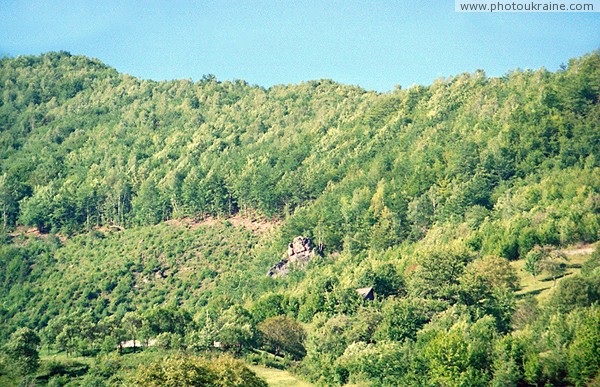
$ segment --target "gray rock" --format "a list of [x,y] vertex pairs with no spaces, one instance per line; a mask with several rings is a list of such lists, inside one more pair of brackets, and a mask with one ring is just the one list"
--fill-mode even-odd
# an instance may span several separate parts
[[288,245],[287,257],[277,263],[268,271],[267,275],[271,277],[285,276],[288,272],[291,264],[298,263],[295,265],[301,268],[314,256],[314,248],[311,239],[303,236],[298,236]]

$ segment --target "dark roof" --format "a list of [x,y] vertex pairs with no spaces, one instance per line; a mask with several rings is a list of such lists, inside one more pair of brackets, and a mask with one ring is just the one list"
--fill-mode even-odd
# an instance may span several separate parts
[[356,290],[363,298],[364,299],[373,299],[374,296],[372,287],[368,287],[364,288],[360,288]]

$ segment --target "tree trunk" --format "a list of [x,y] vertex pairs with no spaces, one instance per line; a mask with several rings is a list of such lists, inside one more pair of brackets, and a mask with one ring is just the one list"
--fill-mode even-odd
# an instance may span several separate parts
[[6,230],[7,226],[7,220],[6,209],[6,205],[4,202],[3,207],[3,230]]

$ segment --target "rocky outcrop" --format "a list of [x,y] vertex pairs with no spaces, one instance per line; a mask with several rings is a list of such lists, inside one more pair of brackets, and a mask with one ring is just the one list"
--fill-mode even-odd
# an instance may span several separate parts
[[297,236],[288,247],[287,258],[283,259],[272,267],[268,272],[267,275],[271,277],[285,276],[289,270],[291,265],[296,264],[295,266],[302,267],[314,256],[314,248],[311,239],[303,236]]
[[311,239],[306,237],[298,236],[293,241],[288,247],[288,257],[291,262],[300,261],[307,262],[313,255],[313,245]]

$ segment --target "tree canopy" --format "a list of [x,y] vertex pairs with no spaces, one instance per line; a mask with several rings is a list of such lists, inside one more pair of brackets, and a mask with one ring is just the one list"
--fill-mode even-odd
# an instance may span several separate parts
[[[598,382],[600,276],[597,249],[581,267],[570,264],[561,251],[574,244],[590,245],[600,240],[600,56],[597,51],[572,60],[561,71],[517,70],[493,79],[481,71],[436,80],[433,84],[379,93],[326,80],[264,88],[241,81],[220,81],[209,75],[198,81],[155,82],[121,74],[97,60],[60,52],[0,59],[0,345],[0,384],[12,385],[25,376],[40,383],[121,384],[164,384],[265,385],[241,363],[214,355],[219,350],[252,362],[287,368],[309,380],[326,385],[359,384],[382,385],[581,385]],[[311,238],[316,248],[309,262],[276,279],[266,276],[268,269],[285,257],[289,244],[297,235]],[[522,277],[536,284],[551,282],[540,300],[519,292]],[[86,364],[57,362],[37,358],[39,350],[96,361]],[[356,289],[373,288],[374,300],[363,300]]]

